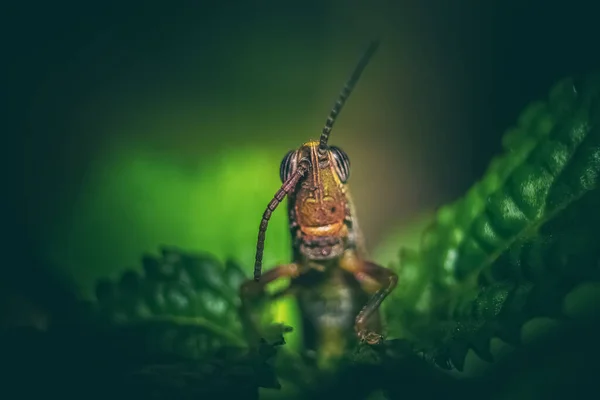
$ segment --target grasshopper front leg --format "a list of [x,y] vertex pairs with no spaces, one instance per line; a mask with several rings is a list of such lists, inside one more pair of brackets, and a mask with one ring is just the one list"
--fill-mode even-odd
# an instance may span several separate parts
[[271,283],[283,278],[293,278],[298,276],[300,269],[296,263],[277,266],[263,274],[259,282],[252,279],[246,280],[240,287],[241,312],[241,316],[248,334],[252,340],[260,340],[258,315],[256,317],[254,306],[256,300],[272,301],[285,295],[289,294],[290,288],[289,286],[275,293],[266,296],[266,286]]
[[340,266],[345,270],[353,274],[359,282],[373,282],[377,284],[379,288],[360,311],[356,317],[355,322],[355,328],[358,338],[362,341],[371,344],[378,344],[382,342],[383,338],[382,334],[368,329],[368,320],[379,308],[384,299],[393,291],[396,286],[398,279],[397,274],[389,269],[383,267],[374,263],[360,259],[356,255],[353,251],[347,251],[341,259]]

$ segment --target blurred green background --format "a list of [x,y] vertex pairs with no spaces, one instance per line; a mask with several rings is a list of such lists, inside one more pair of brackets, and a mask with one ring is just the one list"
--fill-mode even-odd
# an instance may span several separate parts
[[[139,264],[139,256],[164,244],[236,258],[251,270],[259,218],[279,184],[278,172],[281,158],[289,150],[318,135],[333,102],[370,38],[379,37],[383,42],[337,122],[330,141],[346,150],[352,161],[351,184],[361,224],[375,259],[384,263],[395,254],[384,238],[399,234],[421,220],[422,214],[460,195],[481,175],[491,156],[499,150],[501,133],[510,126],[526,103],[544,95],[552,83],[563,76],[595,68],[600,58],[593,44],[598,35],[593,9],[577,2],[440,0],[275,2],[37,2],[2,6],[4,53],[5,137],[4,143],[7,257],[1,268],[6,293],[22,293],[54,277],[55,270],[87,297],[96,279]],[[289,254],[285,210],[276,211],[267,236],[265,265],[285,261]]]

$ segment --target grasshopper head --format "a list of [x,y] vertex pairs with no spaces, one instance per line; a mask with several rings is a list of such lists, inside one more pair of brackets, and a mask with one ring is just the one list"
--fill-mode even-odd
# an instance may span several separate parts
[[284,183],[295,173],[297,166],[302,159],[309,160],[311,167],[295,189],[289,195],[298,228],[300,252],[310,259],[327,259],[337,257],[343,252],[348,231],[345,222],[348,208],[348,200],[346,196],[346,183],[349,177],[350,166],[348,156],[340,148],[332,146],[327,148],[324,152],[319,151],[320,141],[310,141],[302,145],[299,149],[288,152],[282,161],[280,171],[281,178]]
[[280,173],[283,184],[267,207],[260,224],[254,270],[254,279],[258,281],[261,275],[262,261],[267,225],[272,213],[285,196],[289,195],[293,207],[296,223],[299,230],[296,235],[297,244],[301,254],[312,260],[330,259],[340,256],[345,248],[348,235],[347,216],[350,201],[346,192],[346,183],[349,177],[350,162],[347,156],[340,148],[328,145],[328,139],[336,118],[379,44],[377,41],[372,41],[343,88],[327,119],[319,141],[310,141],[302,145],[299,149],[288,152],[281,163]]

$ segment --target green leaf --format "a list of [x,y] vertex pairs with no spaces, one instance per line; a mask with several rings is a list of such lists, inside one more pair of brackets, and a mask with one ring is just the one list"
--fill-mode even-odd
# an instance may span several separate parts
[[238,316],[239,299],[237,290],[246,276],[236,263],[230,261],[223,265],[214,258],[205,254],[188,254],[173,248],[162,248],[160,257],[147,255],[142,258],[143,276],[132,270],[124,272],[117,281],[103,280],[98,283],[96,289],[97,309],[103,320],[112,325],[119,325],[143,337],[148,350],[180,355],[190,358],[198,358],[217,348],[225,346],[245,346],[246,342]]
[[[283,335],[290,328],[280,325],[269,325],[268,334],[257,347],[248,345],[239,318],[239,287],[246,277],[241,268],[231,260],[223,264],[209,254],[190,254],[177,248],[161,248],[160,256],[146,255],[142,257],[142,275],[130,269],[114,280],[100,280],[96,286],[96,300],[89,309],[92,315],[88,320],[54,327],[44,340],[51,343],[49,347],[72,353],[82,364],[95,366],[92,374],[111,382],[124,385],[119,390],[119,395],[166,398],[187,398],[191,396],[233,395],[237,398],[258,398],[258,388],[280,389],[280,385],[273,364],[279,346],[286,344]],[[93,351],[85,351],[80,344],[94,342]],[[77,342],[64,339],[73,335],[79,338]]]
[[493,336],[514,343],[520,342],[522,325],[535,316],[564,317],[563,303],[568,293],[579,284],[600,279],[598,264],[600,257],[595,241],[600,233],[600,200],[598,187],[600,164],[600,76],[594,75],[582,80],[566,79],[558,83],[551,91],[547,101],[533,103],[520,116],[517,126],[509,130],[503,138],[504,154],[494,159],[483,177],[461,199],[440,209],[433,224],[424,232],[418,250],[403,250],[399,267],[400,282],[392,297],[384,303],[390,327],[399,336],[409,338],[424,348],[441,365],[462,368],[467,350],[472,349],[480,358],[491,360],[490,341]]

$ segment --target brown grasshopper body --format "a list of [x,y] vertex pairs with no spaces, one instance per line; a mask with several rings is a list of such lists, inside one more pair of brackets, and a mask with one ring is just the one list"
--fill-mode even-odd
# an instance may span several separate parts
[[[243,284],[241,290],[242,303],[245,310],[253,298],[265,295],[264,286],[280,278],[291,278],[290,286],[270,297],[276,298],[286,295],[296,295],[302,316],[304,330],[303,334],[305,350],[339,355],[355,338],[374,345],[382,340],[380,319],[378,309],[383,300],[394,288],[397,282],[397,275],[388,269],[367,261],[361,234],[347,184],[350,171],[349,157],[339,148],[327,144],[335,119],[349,95],[377,46],[376,42],[371,44],[341,93],[327,120],[319,141],[308,141],[296,150],[289,151],[282,160],[280,174],[283,184],[267,207],[260,225],[254,274],[254,279]],[[273,211],[286,195],[288,196],[288,211],[292,241],[293,259],[291,263],[277,266],[261,275],[262,255],[268,222]]]

